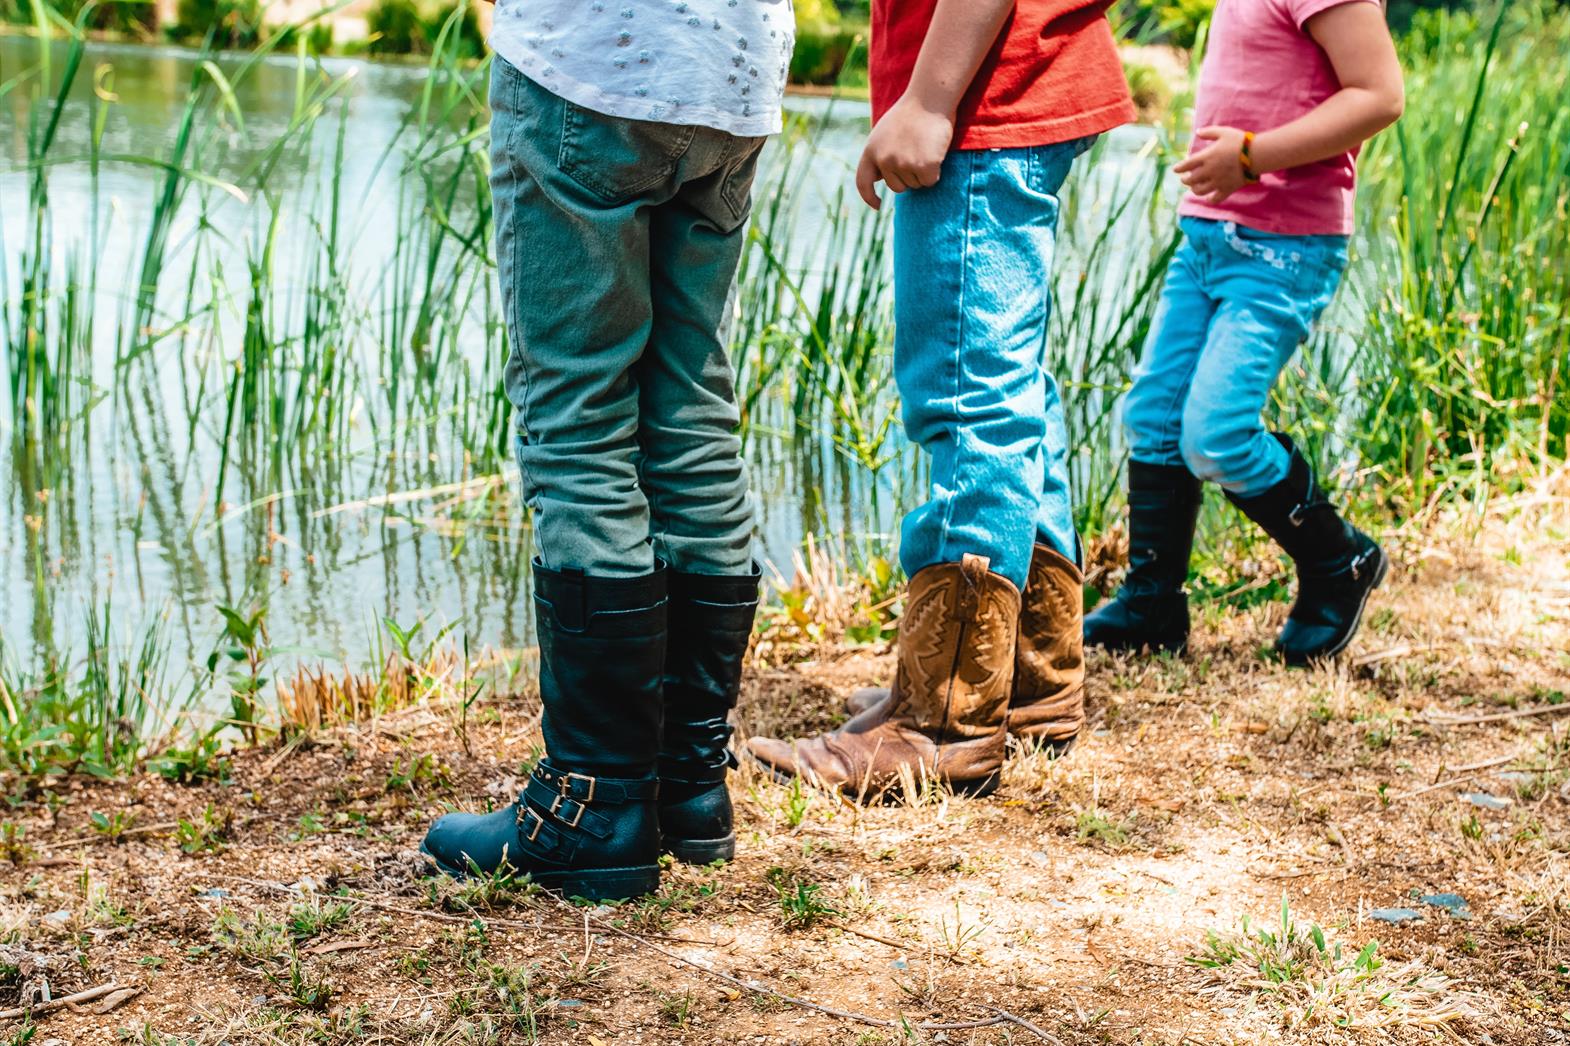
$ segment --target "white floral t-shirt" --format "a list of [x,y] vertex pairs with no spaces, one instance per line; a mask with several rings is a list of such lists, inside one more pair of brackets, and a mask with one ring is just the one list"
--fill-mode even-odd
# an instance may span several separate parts
[[587,109],[621,118],[706,126],[742,136],[763,136],[780,131],[782,97],[794,40],[794,16],[790,0],[498,0],[490,40],[495,52],[548,91]]

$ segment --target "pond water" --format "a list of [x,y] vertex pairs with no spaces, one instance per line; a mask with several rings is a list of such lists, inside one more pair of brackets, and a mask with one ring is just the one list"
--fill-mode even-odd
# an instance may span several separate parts
[[[0,94],[0,279],[8,329],[17,330],[30,263],[55,271],[51,307],[61,309],[65,284],[84,285],[92,326],[56,324],[62,343],[79,342],[85,359],[58,384],[70,436],[52,443],[31,437],[13,360],[0,402],[0,436],[12,452],[11,481],[0,504],[0,644],[23,668],[79,656],[89,610],[98,607],[122,646],[155,623],[174,675],[207,655],[221,626],[216,607],[264,605],[273,644],[299,660],[360,663],[383,643],[381,619],[452,627],[474,647],[522,648],[531,642],[528,521],[513,503],[513,472],[493,445],[506,426],[494,391],[502,347],[485,248],[462,237],[482,219],[474,190],[435,200],[430,185],[468,185],[467,107],[445,118],[425,67],[332,59],[304,67],[291,56],[219,62],[232,103],[193,53],[181,49],[90,44],[47,159],[47,215],[42,240],[35,240],[29,137],[40,125],[25,89]],[[759,504],[761,554],[786,576],[807,535],[852,555],[887,549],[899,514],[921,490],[921,464],[892,427],[874,454],[850,451],[841,425],[807,420],[799,399],[760,395],[746,436]],[[848,183],[867,123],[863,102],[791,98],[799,129],[792,146],[771,145],[760,184],[760,217],[786,185],[793,199],[784,243],[760,237],[801,299],[815,302],[857,241],[844,230],[865,227]],[[1112,135],[1075,188],[1084,202],[1066,217],[1069,231],[1104,227],[1112,199],[1151,172],[1150,131],[1133,127]],[[1163,225],[1136,207],[1096,263],[1109,271],[1149,252]],[[67,49],[0,35],[0,85],[48,61],[57,80]],[[895,410],[885,355],[859,389],[860,409],[877,427]],[[164,274],[144,315],[139,278],[159,216],[170,216],[159,243]],[[198,82],[212,110],[198,124],[202,148],[180,153],[182,116]],[[329,305],[342,338],[313,335],[324,286],[354,289]],[[169,213],[167,169],[146,160],[181,155],[188,187]],[[291,436],[312,411],[332,416],[297,445]],[[1097,238],[1067,236],[1065,266]],[[1092,416],[1104,416],[1107,389],[1083,397]],[[870,306],[886,333],[886,286]],[[1070,335],[1089,345],[1096,328]],[[312,399],[312,380],[330,391]]]

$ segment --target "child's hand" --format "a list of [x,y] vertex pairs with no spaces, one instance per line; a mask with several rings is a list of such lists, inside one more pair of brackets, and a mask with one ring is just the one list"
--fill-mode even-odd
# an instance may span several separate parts
[[880,202],[874,184],[881,179],[895,193],[935,185],[939,180],[942,162],[949,150],[954,131],[954,114],[934,111],[924,107],[907,94],[892,106],[870,133],[856,173],[856,186],[861,197],[872,209],[879,209]]
[[1211,204],[1218,204],[1247,183],[1240,157],[1245,133],[1235,127],[1211,126],[1198,129],[1195,138],[1213,143],[1189,155],[1173,168],[1182,182],[1194,195]]

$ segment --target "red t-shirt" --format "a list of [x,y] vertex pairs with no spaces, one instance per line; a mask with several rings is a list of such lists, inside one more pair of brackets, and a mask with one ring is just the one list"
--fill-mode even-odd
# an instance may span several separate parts
[[[1135,113],[1105,11],[1112,0],[1018,0],[1014,10],[959,107],[954,147],[961,149],[1012,148],[1063,142],[1102,132],[1133,120]],[[874,121],[880,118],[905,92],[939,0],[873,0],[869,62]]]

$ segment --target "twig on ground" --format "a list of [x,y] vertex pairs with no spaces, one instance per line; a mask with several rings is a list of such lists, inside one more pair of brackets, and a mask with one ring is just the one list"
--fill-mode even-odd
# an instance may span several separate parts
[[853,935],[902,951],[912,951],[910,944],[895,941],[855,928],[838,921],[830,920],[827,925]]
[[73,1007],[83,1003],[95,1000],[133,986],[111,981],[106,984],[68,995],[55,998],[31,1007],[19,1007],[0,1011],[0,1020],[9,1020],[20,1019],[65,1007]]
[[1505,712],[1474,716],[1451,716],[1445,713],[1425,713],[1424,718],[1429,723],[1446,726],[1479,724],[1537,716],[1570,713],[1570,702],[1562,704],[1541,706]]

